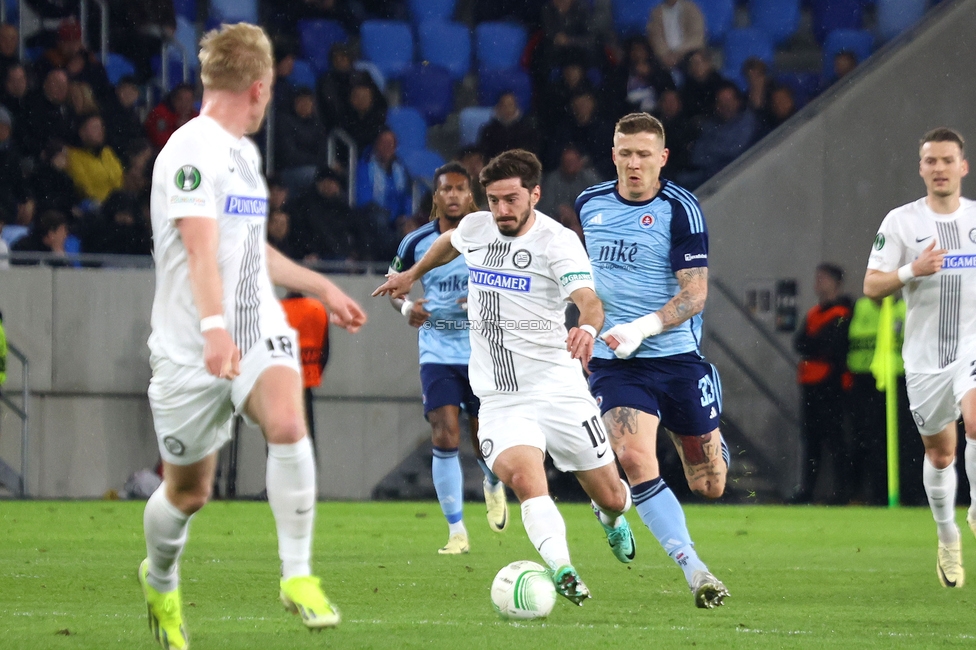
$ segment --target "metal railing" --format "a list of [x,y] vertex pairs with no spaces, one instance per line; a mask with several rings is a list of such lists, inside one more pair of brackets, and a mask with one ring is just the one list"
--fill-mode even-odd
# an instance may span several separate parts
[[347,189],[348,197],[348,202],[351,207],[355,207],[356,199],[356,181],[358,157],[358,148],[354,140],[348,133],[341,129],[336,128],[332,130],[328,137],[327,146],[327,163],[330,167],[334,166],[338,158],[337,151],[337,142],[340,141],[346,146],[348,153],[347,167],[348,173]]
[[[20,361],[22,369],[21,405],[19,406],[13,402],[4,394],[0,393],[0,404],[6,405],[21,421],[21,467],[17,492],[21,498],[29,497],[28,473],[29,425],[29,362],[25,354],[8,341],[8,354]],[[0,460],[0,465],[4,464]]]
[[183,45],[178,41],[174,39],[163,40],[161,47],[160,77],[163,94],[168,93],[170,89],[170,53],[172,49],[178,52],[181,60],[182,79],[182,83],[187,83],[190,77],[188,53]]
[[99,6],[100,12],[100,58],[103,65],[107,65],[109,49],[109,9],[106,0],[80,0],[79,9],[79,23],[81,30],[83,44],[88,48],[88,2],[90,1]]

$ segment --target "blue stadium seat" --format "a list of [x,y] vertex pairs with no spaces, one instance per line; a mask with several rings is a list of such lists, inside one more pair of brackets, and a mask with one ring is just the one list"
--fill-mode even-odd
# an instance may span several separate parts
[[527,36],[525,28],[515,24],[499,22],[485,22],[478,25],[475,29],[476,55],[478,63],[479,73],[490,70],[501,70],[517,68],[527,41]]
[[925,12],[928,4],[927,0],[876,0],[876,8],[877,32],[882,41],[887,41],[897,36],[917,22]]
[[298,20],[297,27],[304,57],[312,62],[317,71],[324,72],[328,70],[330,63],[329,56],[332,46],[337,43],[344,43],[348,40],[348,36],[343,27],[337,21],[318,19],[314,20]]
[[873,36],[867,30],[859,30],[837,29],[827,35],[823,49],[823,75],[825,79],[832,80],[834,76],[833,71],[833,59],[840,52],[846,50],[854,54],[859,64],[871,54],[873,43]]
[[461,80],[471,69],[471,35],[469,29],[462,24],[437,20],[428,20],[418,26],[418,37],[421,60],[441,66],[448,70],[454,80]]
[[[171,57],[168,66],[169,82],[168,87],[162,89],[165,93],[171,90],[177,85],[184,82],[183,73],[183,69],[181,61]],[[161,80],[161,58],[159,54],[150,58],[150,66],[153,73]],[[196,77],[195,69],[191,66],[188,70],[188,74],[187,83],[195,83]]]
[[438,153],[425,149],[400,151],[398,155],[409,173],[412,177],[429,181],[432,179],[435,170],[446,163]]
[[398,148],[401,153],[405,150],[426,149],[427,125],[419,111],[411,107],[397,107],[389,109],[387,117],[387,124],[397,137],[398,143]]
[[210,10],[209,14],[211,23],[230,23],[245,22],[253,24],[258,24],[258,0],[209,0],[210,6]]
[[780,74],[775,77],[776,82],[782,85],[788,86],[793,92],[797,108],[801,108],[811,101],[819,93],[821,85],[820,77],[817,73],[809,72],[790,72]]
[[[199,59],[198,57],[200,36],[195,22],[181,15],[176,15],[176,22],[177,26],[174,35],[174,40],[179,42],[187,56],[189,66],[195,70],[199,69]],[[171,56],[178,58],[177,52],[173,52]]]
[[745,83],[741,73],[742,64],[750,57],[759,58],[769,66],[773,65],[774,50],[772,40],[762,31],[756,28],[739,28],[732,29],[727,32],[723,48],[723,64],[722,75],[737,83],[740,87],[744,87]]
[[177,16],[182,16],[191,21],[191,22],[195,22],[197,18],[197,5],[196,0],[173,0],[174,10]]
[[612,4],[613,22],[618,35],[623,37],[646,33],[646,26],[649,19],[651,10],[659,4],[662,0],[614,0]]
[[402,75],[401,83],[403,104],[418,109],[428,125],[443,123],[447,116],[453,109],[453,82],[448,71],[436,65],[414,65],[406,69]]
[[485,72],[479,75],[479,86],[478,90],[479,104],[486,106],[493,106],[503,92],[511,91],[515,93],[522,111],[527,112],[532,108],[532,88],[531,81],[527,73],[518,69],[511,70],[499,70]]
[[109,53],[105,68],[106,74],[111,84],[116,85],[122,77],[135,74],[135,66],[130,60],[121,55],[113,53]]
[[798,29],[800,17],[800,0],[749,0],[749,10],[751,26],[762,30],[772,39],[775,44],[779,44],[790,38]]
[[412,21],[415,25],[421,25],[424,21],[433,20],[450,21],[453,16],[457,2],[457,0],[409,0],[409,8]]
[[19,0],[0,0],[4,2],[6,6],[6,23],[15,25],[19,24]]
[[360,30],[362,54],[364,58],[374,63],[387,79],[396,79],[400,77],[408,66],[412,63],[414,56],[414,45],[412,32],[408,23],[401,21],[377,20],[368,20],[363,22]]
[[317,77],[315,69],[310,61],[303,59],[295,59],[292,73],[286,78],[296,87],[306,86],[314,91],[317,86]]
[[824,43],[828,34],[837,29],[861,29],[863,25],[863,12],[864,0],[809,0],[811,11],[813,32],[819,42]]
[[490,107],[482,107],[468,107],[461,110],[459,116],[459,121],[460,133],[459,142],[461,146],[470,146],[476,144],[481,127],[491,119],[494,109]]
[[707,37],[710,43],[721,43],[727,31],[732,28],[734,22],[735,6],[735,0],[695,0],[703,14]]

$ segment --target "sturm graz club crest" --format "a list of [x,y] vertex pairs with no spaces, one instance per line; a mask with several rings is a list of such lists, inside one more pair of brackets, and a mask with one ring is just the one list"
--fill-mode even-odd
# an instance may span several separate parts
[[175,456],[182,456],[185,452],[185,446],[181,441],[172,436],[168,436],[163,439],[164,445],[169,452]]
[[532,257],[528,251],[524,249],[519,249],[513,256],[513,265],[520,269],[525,269],[530,265]]
[[183,165],[178,171],[175,178],[176,187],[183,191],[192,191],[198,188],[201,182],[201,176],[198,169],[191,165]]
[[493,441],[490,439],[486,439],[481,442],[480,447],[482,458],[487,458],[491,455],[493,448]]

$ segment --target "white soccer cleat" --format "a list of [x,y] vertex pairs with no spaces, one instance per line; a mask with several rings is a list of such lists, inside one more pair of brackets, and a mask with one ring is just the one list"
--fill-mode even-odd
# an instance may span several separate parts
[[461,533],[457,533],[450,536],[447,544],[438,550],[438,554],[445,555],[456,555],[469,553],[470,548],[467,534]]
[[972,515],[967,514],[967,522],[975,537],[976,535],[976,518],[973,518]]
[[957,540],[954,544],[944,544],[940,542],[938,546],[937,557],[937,574],[942,585],[948,588],[958,588],[963,586],[965,581],[965,574],[962,563],[961,540]]
[[698,608],[704,608],[708,609],[718,607],[724,604],[724,599],[730,595],[725,585],[707,570],[698,570],[693,574],[690,589],[694,595],[695,603]]
[[483,485],[485,500],[487,511],[487,520],[492,531],[496,532],[500,532],[504,531],[508,523],[508,511],[505,488],[504,484],[500,481],[493,486],[485,478]]

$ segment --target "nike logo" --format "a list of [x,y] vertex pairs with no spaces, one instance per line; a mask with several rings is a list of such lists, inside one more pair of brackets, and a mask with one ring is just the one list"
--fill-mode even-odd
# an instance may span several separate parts
[[631,531],[630,539],[631,547],[631,552],[625,556],[627,559],[632,561],[635,557],[636,553],[636,546],[634,538]]
[[956,581],[950,581],[945,574],[941,566],[938,566],[939,572],[942,579],[943,584],[947,587],[956,587]]
[[234,167],[229,167],[229,171],[230,173],[234,173],[236,168]]
[[481,246],[479,247],[475,247],[469,248],[469,253],[472,253],[482,249],[486,247],[485,246]]
[[311,511],[314,507],[315,506],[311,506],[305,509],[298,509],[296,510],[296,514],[306,514]]
[[920,243],[932,237],[931,235],[926,237],[920,238],[916,237],[916,242],[919,243]]
[[604,451],[600,453],[597,454],[597,459],[601,458],[606,454],[607,450],[605,448]]

